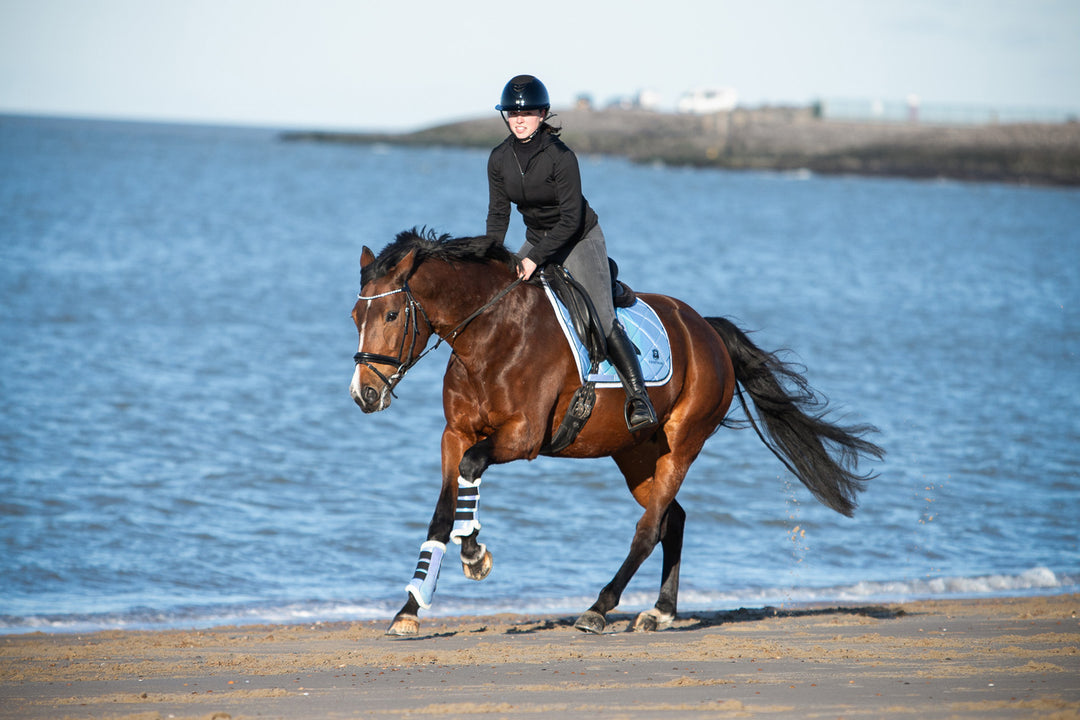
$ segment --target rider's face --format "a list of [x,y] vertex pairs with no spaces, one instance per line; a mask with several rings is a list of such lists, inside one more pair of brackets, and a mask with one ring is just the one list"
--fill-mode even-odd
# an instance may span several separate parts
[[537,130],[544,117],[545,111],[538,109],[536,110],[517,110],[508,112],[508,121],[511,131],[518,140],[525,140],[531,137]]

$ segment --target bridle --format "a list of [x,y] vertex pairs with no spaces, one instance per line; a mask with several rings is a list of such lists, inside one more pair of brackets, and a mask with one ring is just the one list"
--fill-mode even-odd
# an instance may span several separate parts
[[[402,336],[397,357],[360,351],[353,356],[355,364],[365,366],[381,379],[390,395],[396,398],[392,390],[411,367],[415,365],[426,352],[413,357],[419,332],[419,319],[421,315],[433,334],[434,328],[422,306],[414,297],[406,281],[401,288],[370,296],[358,295],[358,299],[369,301],[401,293],[405,293],[405,331]],[[395,368],[392,374],[388,377],[375,367],[376,364],[387,365]],[[409,341],[408,352],[404,351]]]
[[[397,357],[360,351],[352,356],[356,365],[364,365],[382,380],[391,396],[395,398],[394,389],[408,371],[414,366],[428,353],[437,348],[444,342],[452,346],[452,342],[469,323],[498,302],[523,281],[519,277],[497,293],[489,300],[459,323],[445,336],[437,333],[428,315],[418,300],[414,296],[406,280],[400,288],[371,296],[358,295],[359,300],[373,300],[401,293],[405,293],[405,331],[402,336]],[[421,316],[432,334],[438,335],[438,341],[430,348],[424,350],[413,357],[420,331],[419,320]],[[395,369],[388,377],[376,368],[375,364],[391,366]],[[406,353],[406,342],[409,348]]]

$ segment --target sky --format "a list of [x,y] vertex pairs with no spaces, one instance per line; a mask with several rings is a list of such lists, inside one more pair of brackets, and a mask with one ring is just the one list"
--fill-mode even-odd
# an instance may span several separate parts
[[544,80],[557,110],[588,94],[597,106],[647,90],[660,94],[663,109],[673,109],[681,93],[700,87],[734,87],[741,105],[804,105],[818,99],[902,102],[913,93],[924,103],[1080,111],[1080,0],[712,0],[529,2],[494,0],[379,2],[365,0],[0,0],[0,113],[41,114],[322,129],[407,130],[493,113],[503,86],[512,75],[529,72]]

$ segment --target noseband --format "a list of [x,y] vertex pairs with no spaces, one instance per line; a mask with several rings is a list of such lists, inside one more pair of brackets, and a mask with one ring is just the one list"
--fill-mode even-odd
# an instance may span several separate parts
[[[409,369],[419,362],[422,357],[439,346],[443,342],[451,343],[470,322],[495,304],[522,282],[520,278],[515,280],[459,323],[445,337],[440,335],[434,346],[413,357],[420,329],[418,319],[421,315],[432,334],[437,334],[434,327],[422,305],[415,299],[406,281],[401,288],[370,296],[357,295],[360,300],[372,300],[404,292],[406,297],[405,314],[406,330],[403,334],[397,357],[360,351],[354,355],[354,362],[358,365],[363,365],[369,369],[383,381],[388,392],[395,398],[393,390]],[[388,378],[376,368],[375,364],[387,365],[396,368]],[[409,346],[406,354],[405,347],[408,339]]]

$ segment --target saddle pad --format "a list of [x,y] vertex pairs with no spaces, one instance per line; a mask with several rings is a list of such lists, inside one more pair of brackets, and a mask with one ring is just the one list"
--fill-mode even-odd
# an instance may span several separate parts
[[[616,308],[617,317],[624,327],[630,340],[640,350],[639,358],[644,382],[649,386],[663,385],[670,380],[672,373],[671,349],[667,333],[655,311],[639,298],[632,306],[624,308]],[[579,374],[583,383],[588,380],[595,382],[597,387],[622,386],[616,371],[607,359],[601,362],[596,374],[589,374],[590,362],[587,350],[575,332],[569,312],[544,280],[543,285],[548,298],[552,305],[579,369]]]

